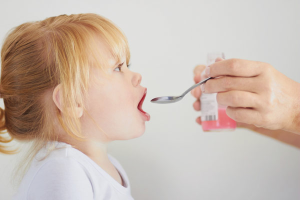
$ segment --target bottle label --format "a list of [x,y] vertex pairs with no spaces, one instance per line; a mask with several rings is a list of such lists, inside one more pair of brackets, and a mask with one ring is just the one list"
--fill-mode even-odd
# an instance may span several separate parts
[[201,121],[214,121],[218,120],[218,104],[216,99],[217,93],[209,94],[202,93],[201,98],[200,96],[201,104]]

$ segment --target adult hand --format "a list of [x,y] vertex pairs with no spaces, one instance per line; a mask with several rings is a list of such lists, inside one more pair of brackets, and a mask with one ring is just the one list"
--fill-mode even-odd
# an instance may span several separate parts
[[[296,144],[300,144],[300,137],[292,133],[300,134],[300,84],[290,79],[275,69],[269,64],[260,62],[235,59],[231,59],[227,60],[217,59],[215,63],[206,68],[202,65],[197,66],[194,70],[194,79],[196,83],[202,79],[210,76],[218,78],[207,81],[200,91],[200,87],[194,89],[192,93],[197,99],[194,105],[194,110],[201,110],[200,101],[201,92],[210,93],[217,93],[217,100],[219,104],[228,106],[226,110],[227,115],[236,121],[238,127],[244,127],[275,138],[285,142],[290,141],[290,136],[297,138]],[[197,117],[197,122],[201,125],[201,119]]]

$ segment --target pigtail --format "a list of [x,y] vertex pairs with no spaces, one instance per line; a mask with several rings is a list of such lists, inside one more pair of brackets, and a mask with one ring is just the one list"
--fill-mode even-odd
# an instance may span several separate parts
[[0,110],[0,153],[8,154],[12,154],[16,152],[13,150],[9,150],[6,148],[8,147],[2,144],[6,144],[12,141],[13,139],[13,137],[11,136],[8,137],[4,135],[8,132],[6,132],[5,117],[5,112],[1,107]]

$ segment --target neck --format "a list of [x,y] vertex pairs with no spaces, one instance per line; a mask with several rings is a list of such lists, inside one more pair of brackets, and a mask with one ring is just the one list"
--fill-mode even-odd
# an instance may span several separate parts
[[101,166],[102,165],[105,163],[109,162],[107,152],[107,144],[92,140],[79,140],[75,138],[69,136],[69,137],[58,138],[60,142],[64,142],[71,145],[86,155],[90,158],[96,163]]
[[123,185],[121,176],[109,159],[107,153],[107,145],[106,143],[96,142],[93,140],[87,140],[83,141],[77,140],[74,138],[70,139],[70,136],[68,140],[64,139],[60,139],[61,142],[64,142],[69,144],[80,151],[85,154],[90,158],[120,184]]
[[89,157],[99,165],[103,164],[103,163],[108,161],[107,150],[107,145],[99,142],[91,141],[85,141],[83,142],[79,141],[73,145],[74,147],[75,148],[79,150],[85,154]]

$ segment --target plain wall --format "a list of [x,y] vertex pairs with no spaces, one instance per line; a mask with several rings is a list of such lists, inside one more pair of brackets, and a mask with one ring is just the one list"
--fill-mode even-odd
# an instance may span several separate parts
[[[300,200],[300,151],[296,148],[247,130],[238,129],[233,132],[224,132],[204,133],[194,119],[201,114],[193,110],[192,105],[195,99],[189,94],[181,101],[175,104],[161,105],[149,103],[151,99],[158,96],[179,95],[193,84],[193,70],[196,64],[206,64],[206,54],[211,51],[224,51],[226,58],[239,58],[266,62],[271,64],[278,70],[295,81],[300,82],[300,66],[299,62],[300,50],[300,0],[228,0],[224,1],[210,0],[187,0],[183,1],[173,0],[130,1],[118,0],[103,1],[97,0],[46,0],[12,0],[0,1],[0,33],[1,45],[6,34],[11,28],[28,21],[42,20],[47,17],[65,14],[93,12],[107,17],[123,30],[128,38],[132,55],[131,70],[138,72],[143,76],[142,85],[148,88],[148,93],[142,109],[151,114],[151,121],[146,123],[146,130],[143,136],[134,140],[113,142],[109,147],[109,152],[118,159],[127,172],[131,182],[133,198],[140,200],[201,200]],[[10,199],[15,189],[10,181],[13,174],[13,169],[23,155],[18,154],[12,156],[0,155],[0,200]]]

